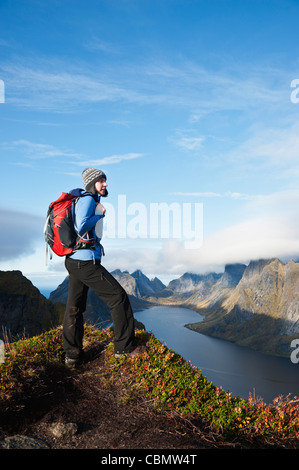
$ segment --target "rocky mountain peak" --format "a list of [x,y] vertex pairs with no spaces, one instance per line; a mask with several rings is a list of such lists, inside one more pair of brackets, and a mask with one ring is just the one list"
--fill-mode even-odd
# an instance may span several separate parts
[[272,259],[265,259],[251,260],[246,268],[244,272],[244,278],[249,277],[251,277],[255,275],[259,275],[263,270],[266,266],[274,262],[277,264],[283,264],[279,259],[275,258],[270,258]]
[[235,286],[239,283],[243,276],[244,272],[246,268],[245,264],[234,263],[236,264],[227,264],[225,267],[224,273],[219,282],[220,282],[222,287],[231,287]]

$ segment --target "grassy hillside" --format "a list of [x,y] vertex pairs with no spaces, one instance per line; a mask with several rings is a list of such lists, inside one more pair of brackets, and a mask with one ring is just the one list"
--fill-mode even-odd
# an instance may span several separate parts
[[[146,353],[136,358],[116,360],[113,353],[113,332],[110,328],[100,331],[86,324],[84,349],[89,350],[100,344],[104,345],[104,370],[91,370],[85,378],[92,377],[92,381],[104,381],[107,388],[113,383],[121,390],[122,405],[125,406],[133,401],[143,400],[152,408],[167,416],[179,416],[193,426],[194,432],[199,431],[207,435],[211,433],[223,442],[239,442],[243,447],[268,446],[299,447],[299,400],[289,397],[276,399],[271,406],[250,397],[246,400],[238,398],[215,386],[202,375],[200,370],[194,368],[180,356],[159,342],[153,335],[143,331],[137,331],[137,341],[148,346]],[[9,410],[22,405],[36,390],[42,388],[44,397],[52,392],[46,390],[50,380],[61,384],[68,377],[69,371],[61,361],[62,347],[61,328],[57,328],[38,336],[6,345],[5,361],[0,367],[0,424]],[[80,367],[75,373],[80,377]]]

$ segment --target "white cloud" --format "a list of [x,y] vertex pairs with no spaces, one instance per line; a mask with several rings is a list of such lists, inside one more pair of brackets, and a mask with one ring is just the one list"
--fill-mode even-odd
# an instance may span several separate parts
[[128,128],[130,128],[130,121],[123,119],[115,119],[113,120],[108,120],[108,123],[111,124],[122,126]]
[[[263,217],[246,221],[219,231],[205,239],[202,248],[198,254],[197,260],[193,264],[203,265],[224,264],[234,262],[247,262],[253,259],[265,258],[294,256],[299,254],[299,229],[294,222],[289,219],[281,217],[277,218],[270,217],[266,218]],[[192,262],[192,257],[189,261]]]
[[233,262],[245,262],[254,259],[273,257],[299,257],[299,189],[292,189],[264,195],[253,195],[226,193],[222,195],[243,200],[242,210],[243,220],[219,230],[204,238],[202,249],[195,252],[182,249],[178,246],[169,253],[169,265],[173,256],[173,264],[179,264],[187,270],[192,268],[197,271],[209,266],[221,265]]
[[208,113],[221,110],[252,110],[264,104],[268,107],[280,105],[284,102],[288,104],[285,88],[285,82],[286,78],[281,70],[266,68],[254,68],[250,65],[245,63],[241,66],[230,61],[226,69],[210,70],[194,62],[186,60],[174,65],[164,62],[149,64],[146,68],[146,74],[151,77],[152,83],[163,92],[164,101],[169,101],[170,97],[172,102],[192,109],[190,121],[195,122]]
[[89,104],[103,102],[125,101],[130,102],[138,102],[142,101],[142,95],[135,91],[133,87],[130,89],[116,83],[114,79],[107,77],[99,70],[86,73],[86,65],[76,69],[71,65],[60,64],[52,61],[51,65],[47,64],[37,64],[31,67],[20,63],[15,65],[2,65],[3,74],[10,85],[10,90],[9,102],[19,106],[40,109],[45,109],[56,112],[63,111],[72,110],[83,104]]
[[187,152],[196,153],[201,150],[203,146],[203,142],[205,141],[205,137],[199,135],[192,129],[187,129],[183,130],[178,128],[176,131],[176,136],[171,137],[167,140],[182,150]]
[[299,121],[296,121],[289,127],[283,129],[281,128],[275,128],[261,129],[255,132],[253,136],[239,146],[232,152],[230,154],[231,159],[253,161],[258,165],[265,162],[279,167],[298,162],[299,154]]
[[[77,160],[71,163],[81,166],[94,166],[116,164],[126,160],[130,160],[142,157],[143,153],[131,153],[114,155],[105,157],[98,159],[91,159],[86,155],[74,152],[67,149],[61,149],[49,144],[41,144],[24,140],[20,140],[2,144],[2,147],[9,150],[20,149],[28,158],[37,159],[64,157],[69,158],[77,158]],[[26,166],[29,164],[21,163],[14,163],[22,166]],[[77,173],[68,173],[68,174],[77,176]]]
[[74,162],[78,165],[82,166],[95,167],[103,165],[115,164],[119,163],[123,161],[130,160],[142,157],[144,155],[140,153],[127,153],[129,154],[124,154],[114,155],[106,157],[100,159],[92,160],[91,159],[86,161]]
[[173,195],[182,196],[200,197],[205,198],[226,198],[240,200],[255,200],[260,198],[264,196],[236,192],[232,192],[218,193],[210,191],[211,192],[176,192],[172,193]]
[[81,154],[75,153],[71,151],[64,149],[60,149],[52,145],[46,144],[42,144],[28,141],[28,140],[21,139],[10,143],[6,143],[2,144],[3,148],[11,150],[18,149],[25,153],[28,158],[36,159],[53,158],[57,157],[82,158],[87,156]]
[[[148,239],[107,239],[103,239],[106,255],[103,259],[104,266],[110,270],[119,269],[131,272],[140,268],[145,274],[152,273],[162,277],[166,274],[174,278],[188,271],[199,273],[214,271],[222,271],[225,264],[238,262],[247,263],[251,260],[276,257],[283,259],[299,257],[299,190],[280,192],[244,201],[244,220],[218,230],[208,236],[204,236],[202,247],[194,250],[186,248],[183,241],[174,240]],[[0,240],[0,244],[3,248],[0,254],[0,261],[12,260],[11,265],[18,266],[18,260],[12,261],[18,256],[22,255],[22,260],[28,254],[33,253],[34,243],[41,234],[41,224],[44,220],[20,213],[12,213],[8,219],[8,211],[1,210],[0,215],[4,225],[10,227]],[[65,272],[62,260],[56,257],[50,264],[48,270],[44,266],[40,268],[40,272],[47,272],[63,276]],[[26,265],[26,271],[30,273],[30,266],[35,267],[37,260],[34,254]],[[44,263],[44,242],[41,242],[41,254],[38,259],[40,264]]]
[[0,232],[0,261],[6,261],[30,254],[34,252],[38,243],[43,239],[43,228],[45,220],[41,217],[19,211],[10,210],[0,207],[0,216],[2,229]]
[[221,271],[225,264],[238,262],[247,263],[251,260],[276,257],[280,258],[293,257],[299,257],[299,227],[285,218],[254,218],[246,222],[233,225],[204,238],[203,246],[197,250],[185,249],[182,242],[175,240],[168,240],[158,249],[149,245],[146,250],[134,247],[134,253],[129,243],[127,249],[119,250],[109,249],[109,257],[102,262],[113,269],[119,267],[130,271],[139,268],[148,273],[179,275],[187,271],[199,273],[215,270]]
[[[134,251],[132,252],[132,240],[128,241],[122,250],[114,250],[113,243],[110,243],[107,259],[108,264],[113,269],[120,265],[122,269],[134,270],[138,268],[150,273],[179,275],[187,271],[196,272],[205,272],[213,270],[222,271],[224,264],[238,262],[247,263],[251,260],[276,257],[283,259],[299,256],[299,190],[288,190],[266,195],[250,196],[230,193],[225,196],[241,198],[243,202],[242,212],[244,219],[218,230],[209,235],[204,237],[202,247],[196,250],[186,249],[183,242],[178,240],[156,241],[155,246],[150,240],[146,240],[146,248],[137,246],[134,240]],[[212,197],[220,197],[226,195],[212,194]]]
[[170,194],[174,195],[181,196],[202,197],[211,198],[223,197],[223,195],[219,193],[211,192],[175,192]]
[[[285,95],[285,79],[281,71],[266,69],[255,70],[244,65],[242,69],[232,63],[224,70],[212,70],[206,69],[194,62],[184,60],[173,65],[169,62],[135,64],[131,63],[121,66],[104,68],[84,63],[73,64],[47,58],[47,62],[39,59],[33,63],[30,58],[26,58],[26,64],[23,59],[15,60],[14,64],[2,63],[1,74],[10,87],[9,101],[15,105],[61,112],[72,111],[83,104],[89,104],[105,102],[117,102],[136,103],[144,105],[164,105],[174,107],[182,107],[190,110],[193,122],[197,121],[199,117],[215,111],[224,110],[252,110],[261,105],[276,106],[288,101]],[[111,52],[109,45],[101,41],[95,41],[92,45],[102,51]]]
[[180,139],[176,141],[176,145],[184,150],[192,151],[196,151],[201,149],[204,138],[200,137],[181,137]]

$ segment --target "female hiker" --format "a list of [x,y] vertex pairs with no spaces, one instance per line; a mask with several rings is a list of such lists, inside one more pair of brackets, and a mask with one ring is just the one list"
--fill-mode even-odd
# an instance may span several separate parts
[[107,179],[105,174],[100,170],[93,168],[86,168],[82,174],[85,191],[80,192],[85,197],[79,197],[75,205],[74,214],[74,223],[76,231],[81,237],[87,237],[89,243],[84,243],[82,247],[66,257],[65,264],[69,277],[68,297],[63,324],[63,346],[65,353],[65,364],[74,366],[83,360],[84,356],[82,343],[84,332],[83,314],[86,308],[88,289],[91,288],[109,306],[114,328],[114,353],[117,358],[124,354],[132,356],[144,352],[144,347],[136,347],[134,327],[134,318],[128,295],[118,282],[104,267],[101,263],[102,251],[101,239],[97,236],[95,227],[101,218],[105,216],[105,209],[100,202],[101,197],[107,197]]

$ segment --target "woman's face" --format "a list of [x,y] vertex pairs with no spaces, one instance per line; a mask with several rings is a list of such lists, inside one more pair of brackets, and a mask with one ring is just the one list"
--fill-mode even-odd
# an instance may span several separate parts
[[106,193],[106,189],[108,185],[105,178],[100,178],[95,184],[95,188],[96,192],[102,196],[104,196]]

